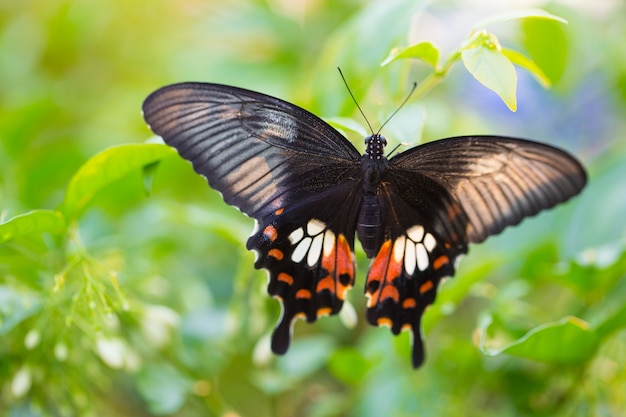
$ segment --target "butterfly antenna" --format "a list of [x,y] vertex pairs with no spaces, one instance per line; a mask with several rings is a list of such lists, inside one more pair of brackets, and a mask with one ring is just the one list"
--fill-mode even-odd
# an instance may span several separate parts
[[416,89],[418,83],[414,82],[413,81],[413,85],[410,91],[407,95],[406,97],[398,107],[387,119],[380,127],[377,133],[377,134],[381,132],[384,126],[401,110],[408,101],[413,94]]
[[344,83],[348,91],[356,106],[362,115],[368,126],[370,130],[370,132],[374,133],[374,131],[372,127],[360,106],[359,105],[349,86],[345,77],[342,71],[338,66],[337,68]]

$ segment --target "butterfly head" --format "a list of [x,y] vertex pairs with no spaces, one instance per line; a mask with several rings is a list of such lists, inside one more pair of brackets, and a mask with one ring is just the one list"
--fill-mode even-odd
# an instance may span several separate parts
[[384,148],[387,144],[386,138],[378,133],[372,135],[365,138],[366,150],[366,155],[371,159],[375,159],[375,160],[384,158]]

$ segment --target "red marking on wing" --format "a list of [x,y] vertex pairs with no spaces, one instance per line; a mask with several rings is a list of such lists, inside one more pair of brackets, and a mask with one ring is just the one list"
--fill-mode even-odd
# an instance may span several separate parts
[[387,269],[390,256],[391,246],[391,241],[387,240],[382,245],[370,267],[368,281],[371,279],[380,280],[380,278],[384,276]]
[[278,216],[279,215],[280,215],[284,212],[284,208],[280,208],[276,210],[275,209],[274,214]]
[[344,236],[341,233],[337,238],[337,272],[339,275],[346,274],[353,278],[354,276],[354,265],[352,256],[352,252],[348,243]]
[[276,229],[273,225],[270,225],[266,226],[263,232],[263,233],[271,242],[275,241],[278,235],[278,233]]
[[383,244],[371,265],[367,281],[367,287],[372,288],[373,284],[377,281],[377,286],[374,291],[369,293],[370,299],[368,303],[368,308],[390,297],[396,303],[400,302],[400,295],[397,288],[393,285],[393,281],[399,278],[402,272],[403,266],[403,259],[397,260],[391,255],[392,245],[391,240],[387,240]]

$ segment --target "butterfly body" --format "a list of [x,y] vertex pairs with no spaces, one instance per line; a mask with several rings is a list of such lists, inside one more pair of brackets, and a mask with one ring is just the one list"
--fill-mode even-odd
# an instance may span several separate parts
[[395,335],[405,329],[413,333],[413,366],[419,366],[424,358],[419,322],[426,307],[434,302],[440,279],[454,274],[454,261],[468,250],[468,243],[477,243],[505,228],[577,194],[587,182],[583,167],[566,152],[537,142],[496,136],[466,136],[440,140],[415,147],[388,159],[385,155],[386,139],[378,133],[366,138],[366,149],[363,155],[337,131],[309,111],[273,97],[236,87],[201,83],[182,83],[165,87],[151,94],[143,104],[144,117],[153,131],[178,150],[225,200],[256,220],[257,226],[246,245],[258,255],[254,266],[269,271],[268,292],[282,304],[282,314],[272,336],[272,350],[283,354],[288,348],[294,323],[299,317],[313,323],[319,317],[338,313],[355,279],[354,239],[357,235],[367,256],[372,259],[365,283],[368,322],[389,327]]

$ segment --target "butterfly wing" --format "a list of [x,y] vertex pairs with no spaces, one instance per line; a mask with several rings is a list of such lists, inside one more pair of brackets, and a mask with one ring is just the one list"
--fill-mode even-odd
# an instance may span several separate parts
[[586,174],[579,162],[563,151],[540,143],[503,137],[459,137],[432,142],[409,150],[392,158],[381,185],[380,202],[384,213],[386,238],[372,262],[366,283],[366,293],[368,297],[368,319],[373,325],[388,325],[395,334],[406,328],[413,333],[413,366],[418,367],[424,359],[423,344],[420,335],[420,320],[425,308],[434,301],[440,279],[454,274],[454,261],[460,255],[467,252],[467,244],[480,242],[489,236],[500,232],[507,226],[519,223],[522,219],[566,200],[580,192],[586,182]]
[[226,202],[236,207],[257,221],[257,229],[248,240],[247,247],[259,253],[255,267],[268,269],[269,275],[268,292],[281,302],[283,312],[273,335],[272,348],[276,353],[284,353],[288,348],[291,328],[295,319],[301,317],[311,321],[322,315],[337,313],[341,307],[345,292],[352,286],[354,278],[353,240],[359,201],[359,152],[333,128],[309,112],[285,101],[252,91],[224,85],[200,83],[182,83],[165,87],[151,94],[143,103],[143,115],[151,129],[191,162],[196,172],[206,177],[210,185],[221,193]]
[[391,159],[392,169],[412,172],[429,177],[448,190],[460,204],[467,217],[465,233],[469,242],[480,243],[489,236],[499,233],[507,226],[518,224],[523,218],[534,215],[543,210],[565,201],[579,193],[586,184],[586,173],[581,164],[567,152],[548,145],[532,141],[505,137],[482,136],[452,138],[428,143],[409,150]]

